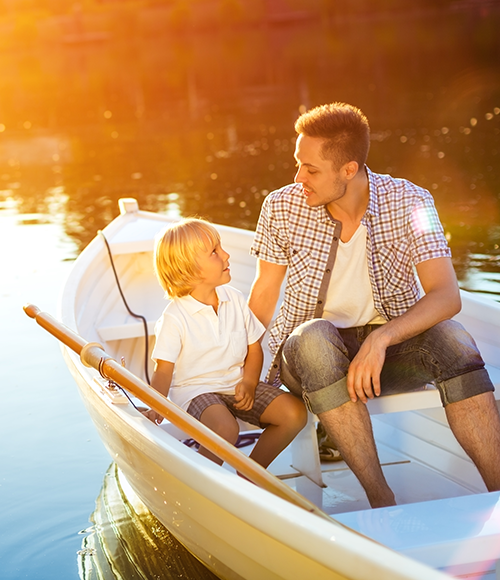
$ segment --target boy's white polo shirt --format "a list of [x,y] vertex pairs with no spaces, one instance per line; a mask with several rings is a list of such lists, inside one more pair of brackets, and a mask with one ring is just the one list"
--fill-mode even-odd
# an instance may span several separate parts
[[198,301],[191,296],[175,298],[167,305],[155,328],[156,342],[152,355],[153,360],[163,360],[175,363],[169,398],[186,411],[191,400],[200,394],[210,392],[222,392],[226,394],[234,394],[234,388],[242,378],[244,361],[248,351],[248,345],[257,342],[265,331],[264,327],[250,310],[241,292],[229,286],[225,285],[215,288],[219,299],[218,315],[213,308]]

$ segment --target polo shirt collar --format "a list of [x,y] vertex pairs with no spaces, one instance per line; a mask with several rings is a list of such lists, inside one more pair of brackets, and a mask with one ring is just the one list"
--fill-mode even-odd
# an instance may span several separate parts
[[[206,308],[213,308],[210,306],[202,303],[194,298],[190,295],[179,298],[183,305],[190,315],[193,315],[201,311]],[[218,298],[220,303],[229,301],[228,294],[224,286],[220,286],[215,288]]]

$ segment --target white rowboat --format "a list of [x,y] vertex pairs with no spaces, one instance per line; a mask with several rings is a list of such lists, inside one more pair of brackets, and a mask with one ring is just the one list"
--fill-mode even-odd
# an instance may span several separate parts
[[[65,344],[62,351],[91,417],[123,480],[166,528],[216,575],[226,580],[329,579],[376,580],[437,580],[451,576],[493,580],[500,578],[500,492],[488,493],[477,471],[453,437],[440,406],[438,392],[432,388],[414,393],[384,397],[370,403],[376,440],[385,475],[396,494],[398,506],[371,510],[359,483],[343,462],[319,463],[313,418],[294,442],[268,468],[274,476],[255,470],[239,450],[222,451],[239,470],[245,469],[258,486],[236,475],[234,467],[215,465],[181,442],[191,436],[191,426],[173,418],[158,426],[143,417],[122,393],[108,389],[100,373]],[[121,298],[103,236],[97,236],[78,258],[63,292],[60,315],[63,323],[83,338],[76,349],[78,354],[87,341],[82,358],[95,359],[104,376],[120,377],[120,361],[124,359],[128,375],[146,379],[145,363],[152,373],[151,361],[145,362],[144,323],[129,313]],[[153,271],[153,247],[155,234],[171,220],[168,216],[139,211],[136,200],[120,199],[120,214],[103,232],[109,245],[119,282],[131,312],[142,315],[147,323],[149,354],[154,343],[154,325],[165,306],[165,299]],[[500,305],[488,299],[463,292],[463,310],[458,317],[475,338],[495,384],[500,385]],[[247,296],[256,266],[249,254],[253,233],[219,225],[223,246],[231,255],[232,284]],[[42,324],[43,314],[28,306],[26,311]],[[102,350],[115,359],[116,364],[102,359]],[[145,401],[149,405],[164,404],[157,399]],[[119,377],[116,381],[129,388]]]

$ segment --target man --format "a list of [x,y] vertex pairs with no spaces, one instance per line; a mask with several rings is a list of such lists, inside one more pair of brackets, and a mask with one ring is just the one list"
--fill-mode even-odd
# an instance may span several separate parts
[[270,324],[285,275],[288,271],[284,302],[270,331],[270,348],[275,356],[268,380],[281,381],[294,393],[302,396],[311,411],[315,412],[344,459],[360,481],[372,507],[395,505],[395,498],[382,473],[365,402],[374,396],[413,390],[433,381],[439,390],[451,429],[478,469],[489,491],[500,489],[500,419],[492,392],[494,390],[474,341],[458,323],[450,320],[461,308],[460,295],[447,244],[430,193],[405,180],[374,174],[365,165],[369,148],[369,124],[362,111],[342,102],[314,108],[300,116],[295,125],[298,136],[295,153],[297,164],[295,183],[270,194],[264,201],[251,254],[258,258],[256,276],[249,299],[250,307],[266,327]]

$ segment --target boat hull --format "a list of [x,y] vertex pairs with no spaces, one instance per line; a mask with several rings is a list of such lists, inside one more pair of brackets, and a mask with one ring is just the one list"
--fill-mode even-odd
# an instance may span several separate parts
[[200,456],[177,439],[145,419],[130,405],[116,405],[107,399],[91,370],[83,366],[74,354],[64,348],[64,355],[69,368],[78,385],[84,403],[106,448],[133,490],[160,522],[193,554],[219,577],[228,580],[300,580],[309,577],[321,580],[359,579],[388,580],[444,578],[442,574],[382,546],[336,523],[323,520],[259,488]]
[[[110,456],[133,491],[161,523],[210,570],[219,577],[228,580],[300,580],[304,578],[368,580],[439,580],[449,576],[390,549],[335,521],[321,518],[274,495],[237,476],[233,470],[217,466],[180,442],[185,436],[168,423],[160,427],[147,420],[131,403],[117,404],[110,399],[97,371],[83,365],[77,355],[63,346],[65,360],[78,385],[84,403]],[[143,326],[127,312],[119,295],[104,244],[97,237],[78,259],[64,291],[61,306],[62,322],[90,341],[100,342],[107,352],[117,360],[124,357],[128,369],[145,380]],[[166,217],[133,210],[118,217],[103,231],[110,242],[118,275],[133,310],[145,315],[151,332],[165,304],[163,293],[154,279],[152,255],[154,235],[169,221]],[[229,228],[221,228],[224,243],[231,253],[232,284],[246,293],[253,278],[254,265],[247,255],[253,234]],[[492,357],[499,351],[494,343],[491,349]],[[155,337],[150,336],[148,347],[152,346]],[[320,506],[322,490],[317,486]],[[488,309],[485,318],[492,319]]]

